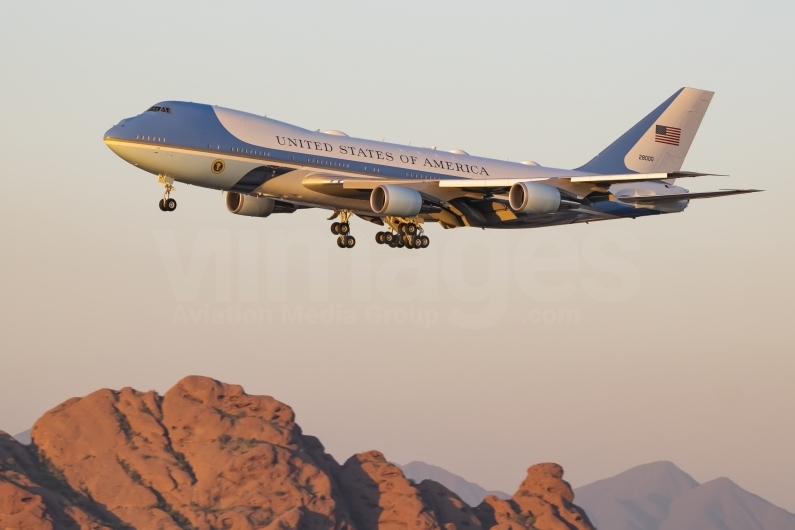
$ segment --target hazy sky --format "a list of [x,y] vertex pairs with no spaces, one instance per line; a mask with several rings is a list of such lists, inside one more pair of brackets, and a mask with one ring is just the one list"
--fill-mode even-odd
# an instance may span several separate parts
[[[66,399],[104,387],[166,390],[185,374],[204,374],[290,403],[306,433],[319,436],[338,461],[375,447],[400,464],[416,459],[436,464],[488,487],[513,492],[530,464],[558,461],[575,487],[653,460],[669,459],[701,481],[723,476],[783,507],[795,512],[795,307],[792,148],[795,117],[795,5],[790,1],[593,2],[3,2],[0,24],[1,273],[0,428],[13,433],[27,429],[43,412]],[[693,202],[683,214],[555,228],[506,232],[430,227],[431,247],[421,252],[378,247],[372,240],[377,227],[355,219],[356,249],[340,251],[328,229],[327,212],[316,210],[252,220],[227,214],[220,193],[177,184],[178,211],[164,215],[156,206],[162,192],[154,177],[123,162],[101,142],[107,128],[161,100],[182,99],[243,109],[313,129],[341,129],[350,135],[566,167],[583,164],[682,85],[717,91],[683,168],[732,175],[680,183],[693,191],[756,186],[766,193]]]

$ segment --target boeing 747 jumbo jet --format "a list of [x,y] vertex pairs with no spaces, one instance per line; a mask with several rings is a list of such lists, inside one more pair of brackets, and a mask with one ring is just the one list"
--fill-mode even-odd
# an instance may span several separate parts
[[680,170],[714,92],[683,87],[581,168],[571,169],[546,168],[532,161],[517,163],[473,156],[461,150],[444,151],[352,138],[339,130],[312,131],[261,116],[210,105],[173,101],[159,103],[136,117],[125,119],[105,133],[104,141],[120,158],[156,176],[166,190],[159,206],[162,211],[174,211],[178,203],[171,197],[175,181],[224,191],[226,207],[233,214],[256,217],[293,212],[304,207],[333,210],[331,229],[340,248],[352,248],[357,240],[351,235],[350,220],[354,215],[389,229],[377,233],[376,242],[394,247],[425,248],[430,244],[422,224],[435,221],[445,228],[468,226],[486,228],[527,228],[681,212],[690,200],[759,191],[746,188],[694,193],[673,184],[676,179],[709,175]]

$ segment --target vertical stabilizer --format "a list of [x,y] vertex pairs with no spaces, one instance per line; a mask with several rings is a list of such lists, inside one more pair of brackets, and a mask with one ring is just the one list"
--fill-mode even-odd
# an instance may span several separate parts
[[596,174],[617,174],[634,172],[643,173],[659,173],[680,171],[682,165],[711,100],[715,92],[689,88],[682,88],[586,164],[576,169]]

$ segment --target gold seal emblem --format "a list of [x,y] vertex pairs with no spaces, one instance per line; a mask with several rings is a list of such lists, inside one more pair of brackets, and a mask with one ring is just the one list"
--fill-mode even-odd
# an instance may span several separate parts
[[217,159],[213,161],[211,165],[211,169],[214,174],[219,174],[223,172],[225,168],[225,163],[222,159]]

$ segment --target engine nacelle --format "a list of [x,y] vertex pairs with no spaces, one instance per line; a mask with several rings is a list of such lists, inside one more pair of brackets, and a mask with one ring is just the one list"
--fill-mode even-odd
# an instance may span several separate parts
[[413,217],[421,212],[423,204],[422,196],[417,190],[395,185],[381,185],[372,190],[370,200],[370,204],[373,211],[380,215],[386,215],[404,217]]
[[266,197],[255,197],[234,192],[227,192],[225,201],[228,211],[235,214],[240,215],[258,217],[266,217],[273,213],[276,207],[276,200]]
[[509,192],[509,203],[511,208],[517,212],[533,214],[549,214],[557,212],[561,203],[561,196],[558,189],[548,185],[532,182],[520,182],[513,185]]

